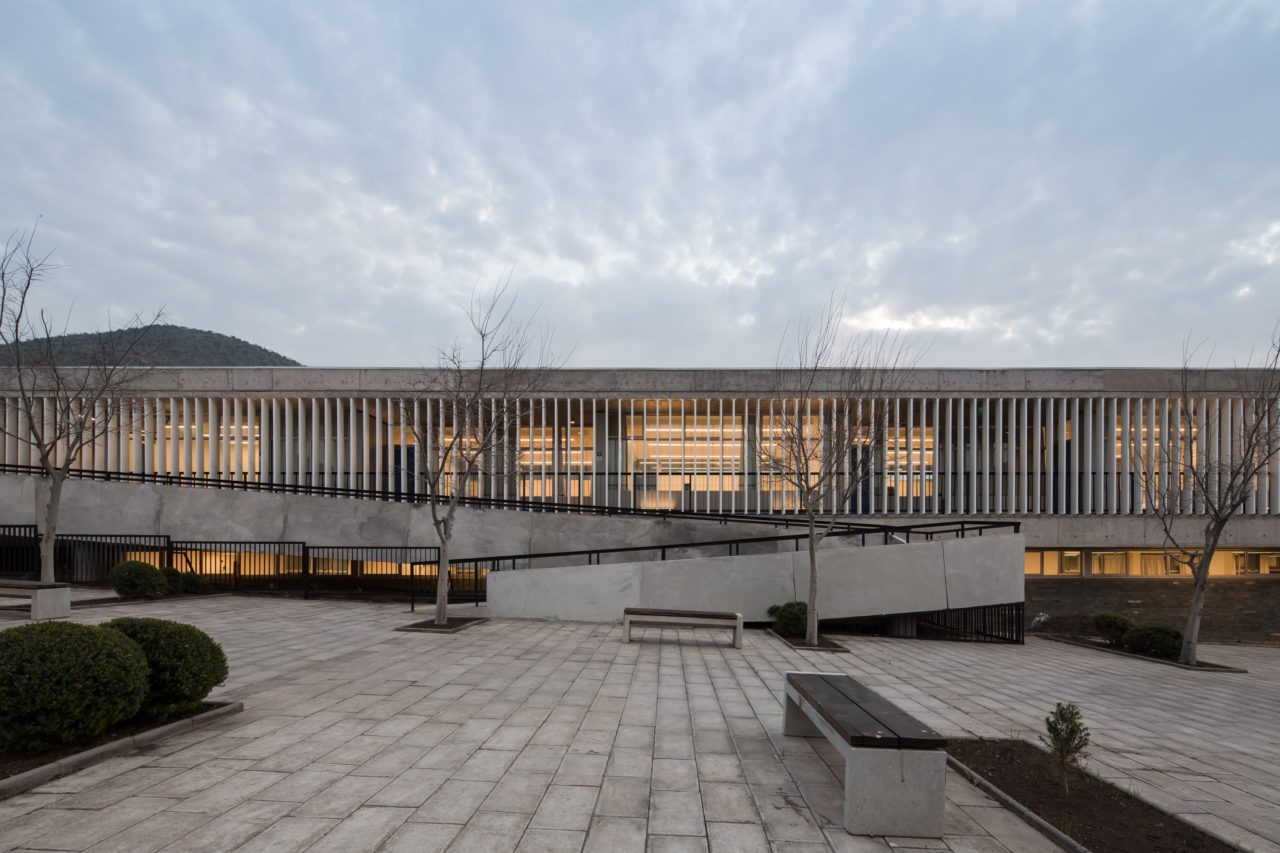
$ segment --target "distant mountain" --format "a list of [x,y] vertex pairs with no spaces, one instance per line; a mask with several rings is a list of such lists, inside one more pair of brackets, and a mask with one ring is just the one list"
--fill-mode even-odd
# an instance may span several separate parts
[[[231,336],[208,331],[173,325],[157,325],[147,333],[139,350],[139,357],[131,363],[149,366],[168,367],[250,367],[303,366],[298,362],[262,347]],[[109,336],[121,336],[121,332],[83,333],[60,336],[53,339],[58,362],[67,365],[85,365],[95,362],[94,354],[105,344],[112,344]],[[29,343],[23,349],[25,360],[32,360],[36,353]],[[8,349],[0,346],[0,364],[8,361]]]

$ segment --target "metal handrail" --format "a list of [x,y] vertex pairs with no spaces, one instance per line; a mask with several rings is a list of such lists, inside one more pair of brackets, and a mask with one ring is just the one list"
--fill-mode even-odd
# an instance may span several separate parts
[[[668,550],[685,550],[705,547],[728,546],[728,556],[739,556],[743,544],[782,542],[794,542],[798,551],[800,542],[808,540],[808,533],[776,536],[750,537],[659,544],[573,550],[451,559],[450,565],[490,563],[493,571],[503,570],[500,564],[510,562],[510,569],[517,569],[516,561],[587,556],[587,565],[600,565],[600,555],[649,551],[659,552],[659,561],[666,561]],[[846,538],[859,537],[861,546],[867,546],[867,536],[880,537],[883,545],[891,545],[895,540],[908,545],[914,536],[925,541],[933,541],[938,538],[965,538],[970,534],[980,536],[989,531],[1010,529],[1012,533],[1020,533],[1021,522],[977,521],[960,520],[955,522],[931,522],[905,526],[883,525],[862,525],[866,529],[832,531],[823,538]]]
[[[368,489],[298,483],[281,483],[249,479],[248,473],[237,479],[141,472],[100,471],[95,469],[73,468],[67,473],[71,478],[108,482],[114,481],[211,488],[286,494],[399,502],[425,505],[433,502],[433,497],[422,493],[383,489]],[[470,508],[627,517],[692,520],[702,522],[764,524],[776,527],[791,528],[808,524],[802,517],[787,514],[769,515],[726,513],[703,513],[680,510],[652,509],[485,497],[459,497],[459,505]],[[0,464],[0,472],[44,477],[48,474],[41,465]],[[834,523],[838,529],[854,529],[865,525],[824,516],[823,525]],[[435,498],[437,505],[452,498]]]

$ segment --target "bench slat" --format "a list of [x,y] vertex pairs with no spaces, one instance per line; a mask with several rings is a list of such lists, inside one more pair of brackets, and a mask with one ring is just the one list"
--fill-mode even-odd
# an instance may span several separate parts
[[828,679],[832,686],[897,735],[901,748],[942,748],[946,746],[946,739],[882,696],[848,676]]
[[714,612],[668,609],[634,608],[629,607],[624,609],[624,615],[639,616],[659,616],[689,618],[704,618],[734,620],[739,619],[739,614],[727,612]]
[[790,682],[819,713],[844,741],[855,746],[875,746],[895,749],[900,744],[896,733],[884,726],[870,714],[853,704],[824,676],[811,674],[799,675],[791,674],[789,678]]
[[787,679],[851,746],[920,749],[945,748],[946,739],[899,708],[890,701],[848,676],[790,673]]

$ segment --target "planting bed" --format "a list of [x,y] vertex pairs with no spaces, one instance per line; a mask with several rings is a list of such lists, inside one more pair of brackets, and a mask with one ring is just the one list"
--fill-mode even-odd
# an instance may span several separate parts
[[1048,753],[1027,742],[1015,740],[953,741],[947,751],[974,772],[1022,804],[1052,826],[1095,853],[1132,853],[1136,851],[1197,851],[1201,853],[1229,853],[1233,848],[1107,782],[1074,768],[1069,771],[1070,795],[1064,794],[1057,766]]

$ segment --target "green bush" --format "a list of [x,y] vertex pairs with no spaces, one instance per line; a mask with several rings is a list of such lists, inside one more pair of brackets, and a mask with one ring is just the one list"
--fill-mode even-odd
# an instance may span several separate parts
[[169,594],[191,594],[198,595],[207,594],[212,591],[209,583],[193,571],[183,571],[173,567],[165,567],[160,570],[166,581]]
[[1183,634],[1176,629],[1166,625],[1153,624],[1134,627],[1123,635],[1121,646],[1129,652],[1167,660],[1176,660],[1180,657],[1183,640]]
[[161,568],[160,571],[165,580],[168,594],[176,594],[182,592],[182,572],[176,568],[167,566]]
[[1109,646],[1118,647],[1126,633],[1135,626],[1134,621],[1128,617],[1118,613],[1100,613],[1094,619],[1094,628]]
[[45,622],[0,631],[0,750],[34,751],[93,738],[114,725],[135,716],[148,692],[148,668],[146,658],[139,646],[120,633],[105,628],[62,622]]
[[125,617],[108,621],[104,626],[126,636],[141,648],[150,669],[148,693],[139,713],[143,717],[161,719],[196,709],[214,686],[223,681],[228,673],[226,659],[221,647],[204,632],[191,625],[153,618]]
[[807,626],[807,603],[800,601],[794,601],[770,607],[767,612],[769,616],[773,618],[773,630],[782,637],[805,637]]
[[109,575],[109,580],[113,589],[122,599],[154,599],[163,597],[169,590],[165,577],[159,569],[144,562],[129,560],[114,566]]

